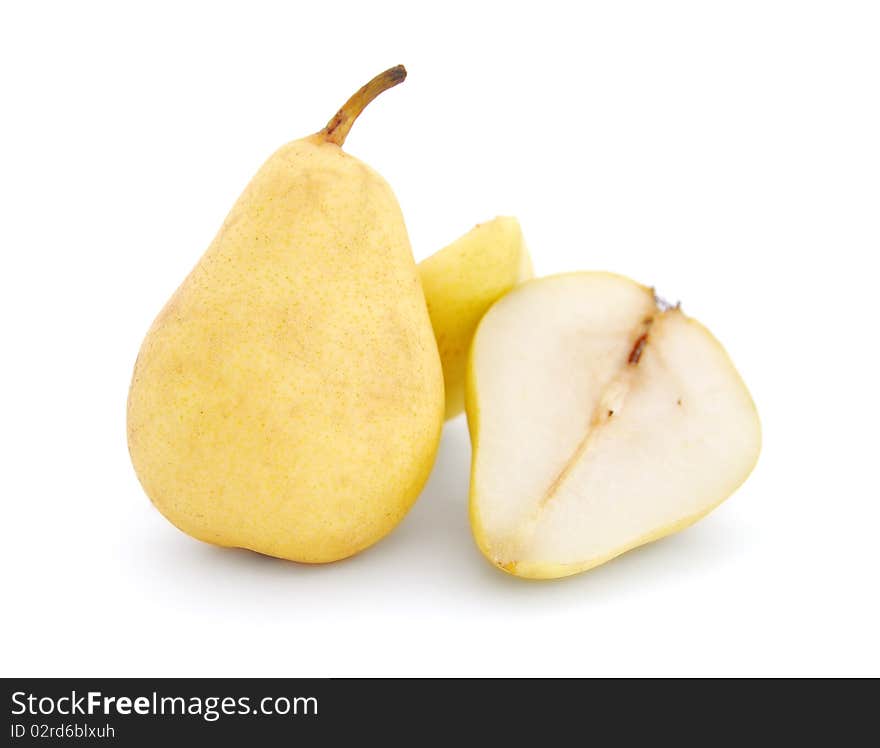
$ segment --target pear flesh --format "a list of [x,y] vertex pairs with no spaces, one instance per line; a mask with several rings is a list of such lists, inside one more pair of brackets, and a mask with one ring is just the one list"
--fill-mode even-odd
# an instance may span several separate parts
[[131,458],[144,489],[157,508],[180,529],[200,540],[304,562],[326,562],[349,556],[379,540],[397,524],[416,499],[432,467],[442,426],[444,394],[439,357],[403,219],[393,191],[378,173],[339,147],[354,118],[372,97],[402,79],[402,68],[388,71],[356,94],[323,131],[279,148],[259,170],[232,209],[210,247],[153,323],[137,358],[128,401],[128,436]]
[[514,575],[536,578],[562,577],[592,568],[632,548],[670,534],[695,522],[733,493],[752,471],[761,448],[760,423],[751,397],[723,348],[708,330],[676,309],[658,304],[652,290],[623,277],[602,273],[575,273],[526,282],[495,304],[482,320],[472,346],[467,385],[467,411],[473,446],[470,506],[472,527],[479,547],[491,562]]
[[446,419],[460,415],[464,408],[464,388],[467,358],[473,336],[482,316],[499,299],[519,283],[532,277],[532,264],[518,220],[511,217],[498,217],[475,227],[452,243],[420,263],[419,272],[442,363],[446,395]]

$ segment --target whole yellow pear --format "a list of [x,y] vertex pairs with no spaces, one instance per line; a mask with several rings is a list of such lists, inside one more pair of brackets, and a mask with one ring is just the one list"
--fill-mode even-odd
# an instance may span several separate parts
[[482,317],[495,302],[519,283],[532,277],[532,265],[518,221],[511,217],[498,217],[490,221],[480,224],[451,244],[419,263],[419,271],[442,363],[446,392],[446,419],[452,418],[463,412],[466,364],[471,341]]
[[442,427],[444,392],[438,353],[403,219],[394,193],[378,173],[340,149],[353,121],[372,98],[403,80],[406,71],[400,65],[376,77],[353,96],[321,132],[280,147],[259,170],[232,209],[210,247],[155,320],[142,345],[135,367],[128,402],[128,443],[133,464],[144,489],[157,508],[177,527],[199,540],[303,562],[328,562],[355,554],[385,536],[413,505],[432,467]]

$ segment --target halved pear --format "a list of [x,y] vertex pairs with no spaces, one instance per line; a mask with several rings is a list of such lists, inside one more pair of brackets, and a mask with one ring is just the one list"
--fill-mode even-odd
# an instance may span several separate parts
[[446,396],[446,420],[461,413],[464,407],[464,386],[467,356],[474,333],[483,315],[495,302],[520,282],[532,277],[532,265],[518,221],[511,217],[499,217],[478,225],[466,234],[419,264],[420,277],[442,364]]
[[477,544],[490,561],[511,574],[533,578],[562,577],[590,569],[634,548],[689,526],[730,496],[748,476],[758,459],[761,441],[760,421],[749,393],[721,344],[701,324],[657,300],[652,290],[620,275],[581,272],[528,281],[497,302],[481,320],[471,348],[467,381],[467,413],[473,448],[470,500],[471,523]]

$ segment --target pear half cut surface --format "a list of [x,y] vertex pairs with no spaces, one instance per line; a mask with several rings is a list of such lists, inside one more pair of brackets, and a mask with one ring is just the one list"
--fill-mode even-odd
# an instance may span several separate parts
[[441,359],[446,393],[446,419],[460,415],[464,408],[464,388],[467,358],[473,336],[482,316],[495,302],[519,283],[532,277],[532,265],[519,223],[515,218],[502,216],[476,226],[451,244],[421,262],[418,266],[425,296]]
[[467,384],[467,413],[473,448],[470,500],[471,523],[478,547],[493,564],[519,577],[559,578],[590,569],[628,550],[677,531],[701,518],[734,492],[754,468],[761,446],[760,424],[752,398],[723,348],[707,329],[678,309],[657,302],[652,290],[620,275],[582,272],[527,281],[490,308],[477,329],[470,354]]
[[405,69],[397,66],[378,76],[352,96],[321,132],[283,146],[266,161],[236,202],[212,244],[155,320],[142,345],[135,367],[128,400],[128,443],[136,473],[152,502],[176,527],[201,540],[303,562],[327,562],[353,555],[386,535],[413,505],[433,465],[443,421],[444,395],[441,366],[417,270],[397,199],[381,175],[340,148],[353,122],[372,98],[403,80]]

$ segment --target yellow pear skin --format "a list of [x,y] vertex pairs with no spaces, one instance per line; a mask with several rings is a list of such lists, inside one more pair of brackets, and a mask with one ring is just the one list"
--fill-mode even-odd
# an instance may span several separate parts
[[494,303],[519,283],[533,276],[532,264],[518,221],[511,217],[498,217],[490,221],[480,224],[448,246],[421,262],[419,268],[423,288],[442,363],[446,392],[446,418],[450,419],[463,412],[466,365],[471,342],[481,318]]
[[176,527],[201,540],[302,562],[329,562],[353,555],[389,533],[414,503],[432,468],[443,422],[444,394],[441,366],[417,270],[397,199],[381,175],[340,149],[355,118],[372,99],[406,77],[400,65],[376,77],[353,96],[321,132],[281,147],[259,170],[232,209],[210,247],[155,320],[137,357],[128,400],[128,444],[135,471],[152,502]]

